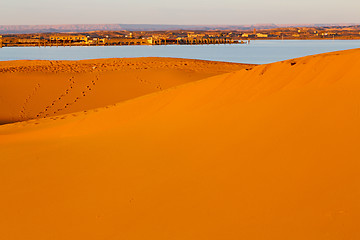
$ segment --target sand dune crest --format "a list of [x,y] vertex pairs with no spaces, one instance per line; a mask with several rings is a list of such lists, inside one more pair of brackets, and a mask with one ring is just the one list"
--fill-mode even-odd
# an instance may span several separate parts
[[241,69],[251,65],[203,61],[197,60],[149,58],[130,59],[107,59],[76,61],[20,61],[0,62],[0,124],[54,116],[102,107],[185,83],[216,75]]

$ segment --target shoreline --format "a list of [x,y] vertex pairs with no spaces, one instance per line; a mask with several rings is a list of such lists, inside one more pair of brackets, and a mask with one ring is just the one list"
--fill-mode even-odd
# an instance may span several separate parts
[[120,45],[115,45],[97,44],[99,45],[91,44],[93,45],[85,44],[76,44],[70,45],[72,44],[58,45],[40,45],[32,44],[10,45],[12,46],[7,45],[3,45],[0,49],[3,48],[10,48],[33,47],[38,47],[40,48],[45,47],[43,48],[50,47],[83,47],[111,47],[117,46],[126,47],[133,46],[131,47],[138,46],[200,46],[223,45],[235,45],[242,44],[240,45],[246,44],[244,45],[251,44],[249,41],[251,42],[256,41],[359,41],[360,37],[358,38],[351,38],[353,39],[343,38],[328,39],[318,38],[305,39],[293,38],[280,39],[276,38],[267,38],[261,39],[257,38],[251,39],[247,39],[235,40],[239,42],[227,43],[215,43],[207,44],[203,43],[199,44],[146,44],[130,45],[126,44]]

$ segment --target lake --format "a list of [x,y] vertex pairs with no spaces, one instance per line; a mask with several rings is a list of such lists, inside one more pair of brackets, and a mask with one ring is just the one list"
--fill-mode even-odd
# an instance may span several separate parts
[[264,64],[310,55],[334,51],[344,50],[356,48],[360,48],[360,40],[256,40],[246,44],[220,45],[176,45],[144,46],[100,46],[78,47],[22,47],[0,48],[0,61],[25,59],[30,60],[75,60],[105,58],[154,57],[168,57],[198,59],[243,63]]

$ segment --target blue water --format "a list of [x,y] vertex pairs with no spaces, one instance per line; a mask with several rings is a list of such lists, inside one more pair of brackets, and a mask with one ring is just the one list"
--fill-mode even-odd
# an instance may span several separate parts
[[277,40],[257,40],[247,44],[221,45],[178,45],[156,46],[107,46],[85,47],[24,47],[0,48],[0,61],[25,59],[30,60],[75,60],[105,58],[144,57],[171,57],[210,60],[231,62],[261,64],[285,60],[310,55],[322,53],[356,48],[360,48],[360,40]]

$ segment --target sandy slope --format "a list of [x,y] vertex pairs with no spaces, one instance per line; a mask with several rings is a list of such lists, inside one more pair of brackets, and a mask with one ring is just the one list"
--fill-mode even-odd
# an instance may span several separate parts
[[360,239],[358,220],[360,216],[360,78],[360,49],[326,54],[271,64],[209,78],[124,102],[111,107],[69,115],[0,126],[0,178],[1,204],[0,231],[4,239],[303,239]]
[[249,67],[249,65],[218,62],[165,58],[143,58],[133,59],[107,59],[76,61],[18,61],[0,62],[0,124],[58,115],[102,107],[153,92],[200,79]]

